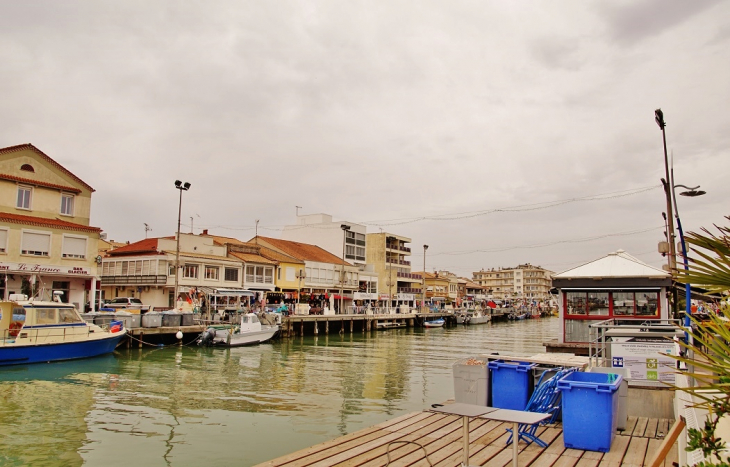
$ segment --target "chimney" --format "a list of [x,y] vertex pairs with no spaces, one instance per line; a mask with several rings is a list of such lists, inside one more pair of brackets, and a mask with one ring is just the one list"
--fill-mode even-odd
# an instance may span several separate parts
[[203,229],[202,234],[203,235],[208,235],[208,229]]

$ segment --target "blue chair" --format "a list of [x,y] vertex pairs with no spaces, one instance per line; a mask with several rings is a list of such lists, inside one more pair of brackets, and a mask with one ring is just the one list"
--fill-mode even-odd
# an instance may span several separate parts
[[[531,425],[520,424],[518,428],[519,434],[519,439],[523,440],[528,443],[534,442],[544,448],[548,446],[535,435],[538,426],[555,422],[561,411],[561,393],[557,388],[557,382],[568,374],[577,370],[576,368],[560,368],[555,375],[544,381],[543,380],[549,372],[555,370],[550,370],[543,372],[533,393],[524,411],[539,413],[548,413],[552,415],[540,423]],[[513,434],[511,429],[506,429],[510,434],[506,444],[510,444],[512,439]]]

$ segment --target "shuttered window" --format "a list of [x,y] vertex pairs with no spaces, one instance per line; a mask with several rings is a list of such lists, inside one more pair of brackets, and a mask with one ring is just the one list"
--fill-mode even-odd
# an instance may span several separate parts
[[41,233],[23,232],[21,244],[21,254],[39,256],[49,256],[50,249],[51,235],[50,233]]
[[6,253],[7,251],[7,246],[8,232],[9,231],[0,229],[0,253]]
[[75,237],[64,236],[62,257],[65,258],[86,259],[86,252],[87,238],[83,238]]

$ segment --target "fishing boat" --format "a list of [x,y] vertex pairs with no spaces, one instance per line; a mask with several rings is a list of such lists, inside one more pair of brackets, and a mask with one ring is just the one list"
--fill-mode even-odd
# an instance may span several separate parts
[[122,321],[113,321],[108,328],[85,322],[81,317],[73,304],[50,301],[21,300],[23,301],[0,301],[0,366],[16,365],[93,357],[113,352],[126,333]]
[[380,322],[376,323],[376,329],[381,330],[396,328],[406,327],[406,324],[401,322]]
[[457,315],[457,324],[485,324],[491,321],[491,315],[486,314],[482,311],[476,310],[478,311],[474,311],[462,312]]
[[445,320],[441,318],[433,320],[427,321],[424,322],[424,327],[443,327],[445,323]]
[[256,314],[251,313],[241,315],[239,324],[233,325],[214,325],[207,328],[199,337],[197,341],[198,345],[213,346],[234,347],[259,344],[264,343],[270,340],[276,335],[280,328],[278,325],[263,325]]

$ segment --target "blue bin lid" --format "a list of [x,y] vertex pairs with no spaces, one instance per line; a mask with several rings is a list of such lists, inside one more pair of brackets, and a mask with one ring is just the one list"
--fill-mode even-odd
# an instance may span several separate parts
[[507,369],[514,370],[522,372],[526,372],[530,370],[536,366],[536,363],[522,362],[506,362],[503,360],[496,360],[488,363],[488,368],[491,370]]
[[622,376],[614,373],[598,373],[572,372],[559,380],[556,387],[561,390],[570,390],[574,388],[581,388],[594,389],[598,392],[614,392],[618,390],[622,382]]

